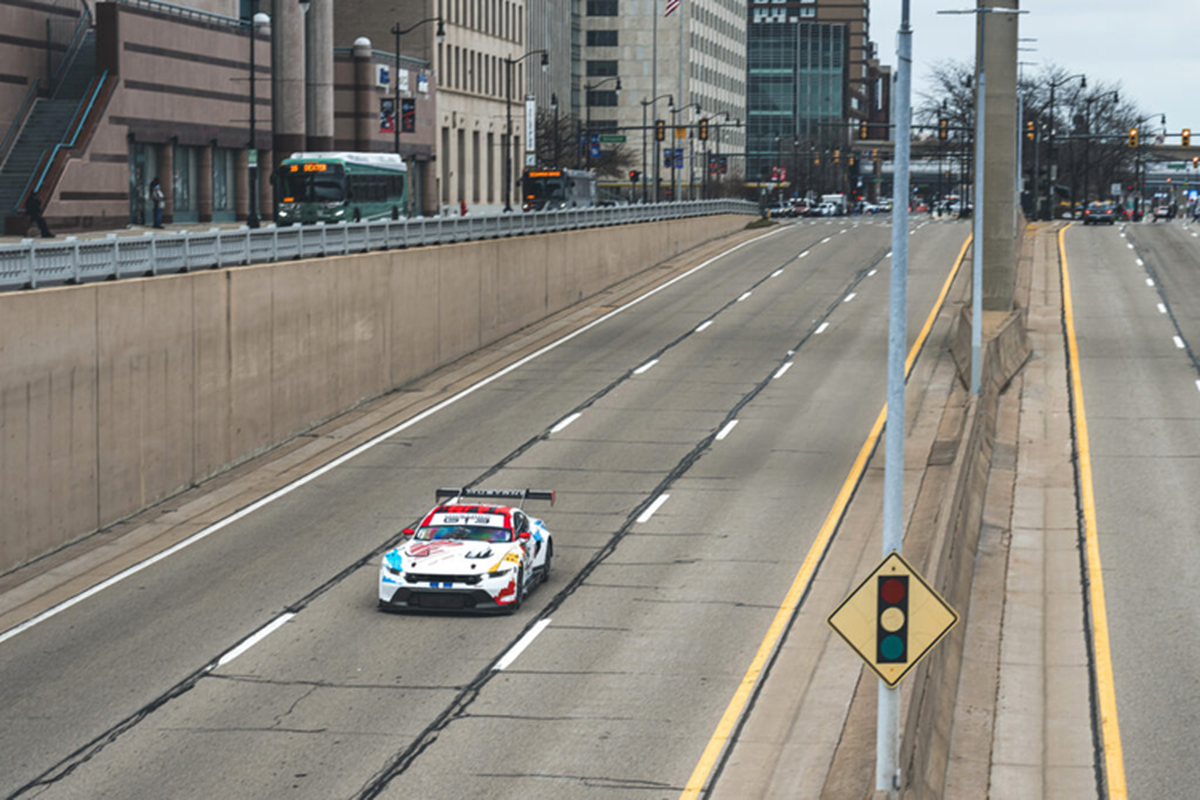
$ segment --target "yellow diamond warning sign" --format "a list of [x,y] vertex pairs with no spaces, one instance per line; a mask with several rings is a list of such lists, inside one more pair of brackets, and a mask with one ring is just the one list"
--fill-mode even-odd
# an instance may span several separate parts
[[957,624],[958,615],[898,553],[892,552],[842,603],[828,619],[829,624],[864,660],[888,686],[893,687]]

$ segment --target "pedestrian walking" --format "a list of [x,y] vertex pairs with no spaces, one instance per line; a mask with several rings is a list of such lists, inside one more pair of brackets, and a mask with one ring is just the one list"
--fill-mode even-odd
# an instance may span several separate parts
[[36,193],[32,192],[28,196],[25,207],[27,215],[30,217],[31,223],[38,226],[42,238],[54,238],[54,234],[50,232],[46,221],[43,215],[43,207],[41,202]]
[[150,190],[153,207],[153,228],[163,228],[163,212],[165,204],[165,197],[159,179],[155,178],[151,184]]

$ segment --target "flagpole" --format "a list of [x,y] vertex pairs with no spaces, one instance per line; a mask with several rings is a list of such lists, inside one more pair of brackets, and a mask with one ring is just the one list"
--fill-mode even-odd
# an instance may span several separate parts
[[[684,14],[682,7],[682,0],[680,1],[676,9],[678,13],[679,25],[678,43],[679,57],[678,103],[676,107],[681,110],[686,105],[683,88],[684,82],[683,68],[684,26],[683,22]],[[673,152],[673,170],[678,162]],[[682,174],[678,183],[680,190],[682,190]],[[672,201],[679,201],[679,196],[673,196]],[[676,140],[672,137],[672,144],[678,144]],[[676,153],[680,152],[683,148],[677,148]],[[671,136],[674,137],[674,131]]]
[[[659,5],[658,0],[654,0],[652,7],[653,28],[652,69],[652,110],[655,122],[657,118],[657,101],[658,97],[657,86],[657,55],[658,9]],[[654,188],[653,199],[656,204],[659,200],[659,189],[660,171],[657,145],[654,160]]]

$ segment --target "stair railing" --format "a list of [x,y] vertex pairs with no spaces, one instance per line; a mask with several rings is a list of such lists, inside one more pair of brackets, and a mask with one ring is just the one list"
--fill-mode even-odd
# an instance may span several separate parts
[[4,138],[0,143],[0,170],[2,170],[7,158],[16,142],[27,118],[34,105],[41,76],[35,77],[20,106],[9,129]]
[[50,86],[51,96],[55,98],[62,85],[64,77],[74,64],[82,45],[84,37],[91,26],[91,12],[85,5],[83,12],[68,44],[66,52],[60,61],[51,79]]

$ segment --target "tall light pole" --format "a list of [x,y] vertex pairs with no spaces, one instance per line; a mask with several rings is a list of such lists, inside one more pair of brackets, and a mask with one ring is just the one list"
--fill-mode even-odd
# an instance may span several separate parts
[[[437,22],[436,37],[439,45],[444,44],[446,37],[443,19],[439,16],[424,19],[402,30],[397,22],[391,30],[395,37],[395,51],[394,68],[392,77],[393,93],[393,103],[392,116],[394,147],[394,151],[397,156],[401,155],[400,149],[401,107],[400,88],[401,36],[409,33],[421,26],[433,22]],[[411,201],[411,191],[406,191],[406,203]],[[408,217],[410,209],[405,208],[405,213]]]
[[511,106],[512,98],[512,73],[515,65],[534,55],[541,55],[541,65],[543,72],[547,71],[549,62],[548,51],[542,49],[529,52],[517,59],[505,58],[506,70],[506,141],[504,163],[504,193],[505,203],[504,212],[511,213],[513,209],[511,202],[512,176],[512,157],[513,143]]
[[591,92],[615,80],[615,94],[619,98],[622,88],[621,78],[617,75],[600,81],[594,84],[584,83],[585,119],[585,149],[584,166],[586,170],[590,165],[591,109],[592,105],[590,96]]
[[[710,128],[715,129],[716,139],[716,157],[718,164],[718,177],[719,175],[719,161],[721,153],[721,135],[722,125],[715,123],[722,118],[727,122],[730,118],[731,111],[725,110],[714,114],[710,121]],[[706,170],[712,169],[706,162]],[[706,191],[706,199],[708,194]]]
[[1108,98],[1115,105],[1119,104],[1119,93],[1114,91],[1098,96],[1092,96],[1085,99],[1085,148],[1083,194],[1083,207],[1086,212],[1088,202],[1090,183],[1090,149],[1092,118],[1091,107],[1094,102]]
[[1055,114],[1055,97],[1056,89],[1077,78],[1081,80],[1080,89],[1087,89],[1086,75],[1080,74],[1074,74],[1049,83],[1050,90],[1049,109],[1049,141],[1048,150],[1049,172],[1047,184],[1047,219],[1054,219],[1054,199],[1057,176],[1056,121]]
[[[675,107],[672,99],[672,103],[668,109],[672,117],[672,129],[669,139],[674,146],[676,139],[677,117],[687,110],[693,108],[699,111],[700,107],[698,103],[690,103],[681,107]],[[677,190],[677,169],[678,159],[682,157],[677,155],[674,150],[681,149],[672,147],[672,159],[671,163],[672,179],[672,201],[679,201]]]
[[[642,169],[642,202],[646,203],[647,193],[647,142],[648,132],[647,111],[650,106],[656,104],[658,100],[668,98],[673,106],[673,97],[667,93],[650,99],[643,99],[639,102],[642,106],[642,128],[643,136]],[[655,151],[653,159],[655,179],[654,184],[654,202],[658,202],[658,142],[656,136],[655,143]]]
[[559,129],[559,120],[558,116],[559,104],[557,94],[552,91],[551,100],[551,107],[553,118],[554,156],[554,168],[561,168],[561,133]]
[[259,174],[256,119],[256,68],[255,63],[256,39],[258,30],[270,25],[270,18],[266,13],[258,12],[253,14],[250,24],[250,36],[249,71],[250,69],[249,114],[250,142],[249,147],[249,208],[246,222],[248,227],[254,229],[261,226],[258,212],[259,202]]

